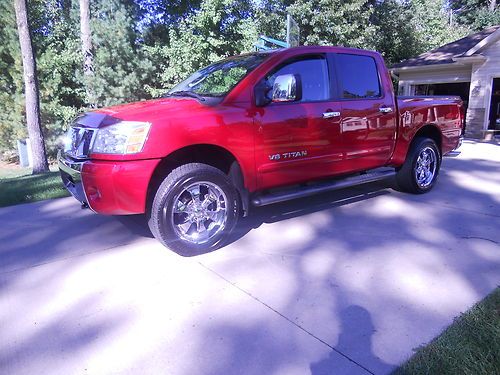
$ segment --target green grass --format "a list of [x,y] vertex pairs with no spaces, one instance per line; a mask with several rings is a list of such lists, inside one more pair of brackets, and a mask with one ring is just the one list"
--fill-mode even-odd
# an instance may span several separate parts
[[3,207],[12,205],[68,196],[69,194],[63,186],[58,172],[53,171],[37,175],[31,175],[31,170],[27,168],[5,169],[0,169],[0,207]]
[[6,179],[9,178],[14,178],[23,176],[31,174],[31,169],[29,168],[21,168],[23,167],[15,168],[3,168],[0,164],[0,180]]
[[421,374],[456,375],[460,374],[481,375],[500,375],[500,288],[497,289],[467,312],[455,319],[454,323],[450,326],[439,336],[426,346],[419,348],[409,361],[403,364],[394,374]]

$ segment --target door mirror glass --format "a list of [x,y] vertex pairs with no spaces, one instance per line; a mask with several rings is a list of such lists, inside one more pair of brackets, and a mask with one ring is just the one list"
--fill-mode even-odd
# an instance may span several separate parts
[[283,74],[285,75],[280,75],[275,78],[272,90],[272,102],[288,102],[293,101],[300,100],[300,79],[298,75],[292,74]]

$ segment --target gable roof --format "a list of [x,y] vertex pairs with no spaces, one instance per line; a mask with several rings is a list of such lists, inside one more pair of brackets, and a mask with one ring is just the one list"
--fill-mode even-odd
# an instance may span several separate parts
[[500,25],[496,25],[447,44],[427,52],[423,53],[416,57],[401,62],[392,66],[391,69],[432,65],[453,63],[455,58],[464,57],[469,57],[475,55],[489,44],[500,38]]

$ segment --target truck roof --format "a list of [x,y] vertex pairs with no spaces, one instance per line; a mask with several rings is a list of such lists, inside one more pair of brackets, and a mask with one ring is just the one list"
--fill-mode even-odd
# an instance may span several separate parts
[[295,47],[283,48],[261,51],[246,53],[240,55],[261,54],[278,54],[303,51],[306,52],[326,52],[349,53],[361,53],[366,54],[366,52],[377,53],[376,51],[360,49],[356,48],[339,46],[326,46],[313,45],[309,46],[299,46]]

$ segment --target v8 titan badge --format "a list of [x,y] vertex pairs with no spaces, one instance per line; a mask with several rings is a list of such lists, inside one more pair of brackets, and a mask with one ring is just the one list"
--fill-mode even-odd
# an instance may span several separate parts
[[272,161],[285,160],[290,159],[294,159],[307,156],[307,152],[308,151],[305,150],[301,151],[296,151],[281,153],[273,154],[269,155],[269,159]]

